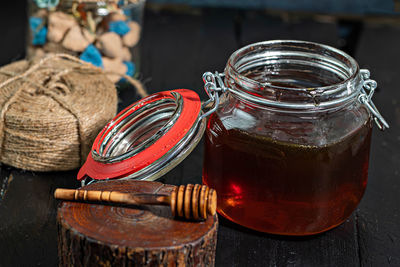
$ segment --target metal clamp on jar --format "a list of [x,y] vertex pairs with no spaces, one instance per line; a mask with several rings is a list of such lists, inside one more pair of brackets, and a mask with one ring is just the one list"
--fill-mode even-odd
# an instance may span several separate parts
[[[182,161],[199,141],[205,129],[205,147],[203,173],[203,182],[218,191],[218,210],[221,215],[244,226],[263,232],[288,235],[305,235],[323,232],[340,224],[352,213],[361,199],[367,183],[370,142],[373,120],[381,130],[389,127],[371,100],[377,83],[370,79],[368,70],[360,70],[355,60],[343,52],[331,47],[311,42],[278,40],[258,43],[243,47],[230,56],[224,74],[204,73],[205,89],[210,98],[202,106],[198,95],[191,90],[182,89],[158,93],[141,100],[123,111],[103,129],[95,141],[90,155],[78,175],[78,180],[125,178],[152,180],[157,179]],[[205,121],[208,116],[207,128]]]

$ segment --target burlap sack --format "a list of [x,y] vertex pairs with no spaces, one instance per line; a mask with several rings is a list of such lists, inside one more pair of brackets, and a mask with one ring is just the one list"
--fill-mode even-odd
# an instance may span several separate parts
[[76,58],[66,55],[54,55],[37,62],[19,61],[0,68],[0,161],[11,166],[34,171],[57,171],[74,169],[80,167],[90,151],[91,145],[98,132],[115,116],[117,108],[117,92],[113,83],[109,81],[101,70]]

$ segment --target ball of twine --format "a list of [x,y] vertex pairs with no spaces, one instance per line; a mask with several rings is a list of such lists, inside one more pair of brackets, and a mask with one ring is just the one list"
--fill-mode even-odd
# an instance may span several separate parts
[[19,61],[0,68],[0,161],[11,166],[34,171],[53,171],[70,170],[80,167],[90,151],[91,144],[102,127],[115,116],[117,108],[117,92],[114,85],[100,69],[71,56],[62,54],[57,54],[45,58],[38,62]]

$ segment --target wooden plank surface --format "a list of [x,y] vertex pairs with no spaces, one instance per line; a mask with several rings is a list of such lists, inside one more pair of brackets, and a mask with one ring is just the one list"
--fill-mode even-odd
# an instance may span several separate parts
[[35,265],[50,266],[56,266],[58,261],[57,252],[57,228],[55,223],[57,202],[53,197],[53,193],[56,187],[75,188],[80,184],[75,180],[76,172],[42,173],[36,173],[14,169],[2,166],[2,172],[9,170],[7,177],[7,189],[1,200],[0,207],[0,266],[31,266]]
[[361,262],[362,266],[400,266],[400,147],[400,91],[398,86],[400,54],[400,27],[366,25],[362,33],[359,45],[357,49],[356,58],[362,68],[367,68],[371,71],[371,75],[378,83],[378,91],[373,98],[375,103],[389,123],[391,128],[384,132],[375,131],[373,135],[371,151],[368,186],[364,197],[357,213]]
[[302,40],[322,43],[336,47],[338,44],[339,37],[337,25],[331,22],[319,22],[308,19],[297,19],[293,17],[286,17],[285,22],[279,17],[266,16],[259,12],[246,12],[243,16],[243,22],[241,28],[241,46],[266,40],[270,40],[281,39]]
[[2,45],[1,43],[0,47],[3,49],[0,53],[0,66],[16,60],[22,59],[25,55],[25,48],[27,35],[27,31],[26,25],[28,24],[27,19],[27,1],[23,0],[16,0],[12,1],[8,1],[5,3],[3,2],[0,9],[0,33]]
[[[363,223],[363,212],[354,213],[343,225],[324,234],[307,238],[284,238],[262,234],[242,228],[223,219],[220,226],[217,259],[217,266],[285,266],[289,265],[308,266],[348,266],[369,265],[370,260],[366,260],[362,257],[367,253],[363,249],[363,236],[374,234],[363,229],[359,223]],[[276,18],[265,17],[256,12],[249,12],[244,14],[240,12],[233,14],[231,10],[226,13],[219,11],[218,25],[232,25],[236,30],[229,35],[235,34],[236,47],[268,39],[300,39],[325,43],[336,47],[340,45],[338,29],[335,24],[309,21],[289,22],[283,22]],[[207,66],[224,66],[221,62],[221,44],[217,43],[208,48],[200,48],[196,45],[193,49],[197,54],[192,54],[186,50],[181,53],[181,48],[169,51],[175,55],[174,59],[178,70],[188,68],[193,64],[207,70]],[[176,81],[170,82],[170,72],[166,73],[153,69],[151,64],[158,65],[165,62],[161,56],[145,62],[144,76],[153,76],[157,90],[164,90],[162,87],[175,88]],[[197,43],[203,42],[198,32],[206,32],[210,41],[215,38],[213,34],[226,35],[226,31],[213,31],[215,24],[209,23],[191,24],[191,31],[185,32],[185,37]],[[149,51],[158,50],[159,45],[167,43],[172,39],[181,39],[182,28],[178,36],[171,34],[167,37],[147,31],[145,43],[150,46],[143,48]],[[181,168],[192,164],[187,173],[182,174],[182,182],[189,181],[196,181],[195,177],[201,172],[201,164],[188,160]],[[163,14],[155,14],[147,13],[147,20],[156,23],[151,18],[155,16],[162,20],[169,21],[177,19]],[[378,262],[382,265],[389,263],[390,259],[395,260],[397,255],[388,255],[388,260]],[[396,199],[391,199],[386,212],[392,210]],[[202,82],[197,81],[195,86],[191,88],[198,92]],[[161,42],[155,43],[146,41],[156,37]],[[392,231],[399,233],[399,227],[392,225]],[[191,22],[183,23],[182,17],[178,17],[179,23],[190,24]],[[203,15],[205,21],[212,20],[209,16]],[[381,184],[382,194],[385,194],[383,189],[388,184]],[[172,178],[166,178],[165,182],[174,182]],[[375,198],[367,193],[365,199]],[[392,242],[385,242],[386,246],[390,246]],[[375,135],[381,138],[375,128]],[[162,86],[158,85],[162,81],[166,81]],[[397,235],[391,234],[391,237],[396,239]],[[384,40],[391,39],[387,35]],[[171,49],[176,46],[167,46]],[[399,246],[392,247],[398,250]],[[392,150],[392,155],[397,153]],[[200,76],[201,72],[195,74]],[[185,78],[182,83],[186,83]],[[372,155],[372,160],[376,155]],[[200,182],[200,177],[196,180]],[[198,61],[200,57],[202,61]]]
[[145,17],[144,26],[144,33],[142,43],[142,67],[143,77],[150,80],[146,85],[149,92],[154,92],[172,89],[185,88],[195,90],[204,100],[206,95],[203,89],[202,74],[207,71],[222,71],[230,54],[238,48],[235,39],[233,22],[232,17],[235,15],[228,11],[221,14],[220,10],[209,10],[203,11],[199,10],[197,14],[162,13],[147,13]]
[[[397,83],[400,40],[399,30],[392,26],[375,28],[367,25],[361,33],[360,43],[356,47],[356,58],[362,67],[368,67],[381,88],[375,97],[376,103],[391,125],[387,132],[381,133],[375,129],[373,140],[369,181],[366,193],[358,210],[344,224],[326,233],[310,237],[296,238],[273,236],[248,230],[221,218],[218,239],[216,266],[399,266],[400,242],[399,195],[400,125],[400,92],[397,87]],[[336,46],[338,37],[335,24],[317,23],[312,21],[284,22],[279,19],[267,17],[259,13],[219,9],[200,9],[188,14],[176,14],[168,12],[146,11],[142,48],[142,78],[149,80],[146,84],[150,92],[176,88],[187,88],[195,90],[204,99],[201,76],[204,71],[222,71],[230,54],[242,45],[266,39],[279,38],[295,38],[323,42]],[[0,266],[53,266],[57,264],[56,229],[55,218],[57,202],[51,197],[55,187],[75,188],[80,185],[75,180],[76,171],[57,173],[33,173],[2,166],[0,170]],[[162,182],[175,184],[201,182],[202,156],[201,143],[185,161],[162,178]],[[138,98],[129,88],[120,92],[120,109]],[[5,51],[14,51],[13,44],[3,42],[0,46]],[[9,61],[14,54],[6,52]]]
[[[151,82],[148,86],[153,90],[162,90],[179,87],[179,83],[185,84],[198,93],[202,93],[202,82],[200,77],[205,70],[223,69],[229,56],[232,51],[242,45],[271,38],[288,39],[301,37],[301,33],[311,28],[311,31],[305,34],[308,40],[321,42],[325,39],[329,44],[334,45],[338,37],[335,25],[309,22],[292,24],[250,13],[245,15],[219,10],[218,14],[206,10],[200,17],[194,18],[176,14],[172,16],[164,13],[155,14],[148,12],[146,18],[143,51],[146,56],[142,68],[144,77],[153,77]],[[285,266],[289,265],[308,266],[355,266],[359,265],[356,225],[353,216],[340,227],[325,234],[304,238],[285,238],[263,234],[243,228],[223,219],[220,220],[219,238],[216,263],[217,266]],[[201,147],[197,149],[181,167],[181,178],[168,177],[163,180],[168,183],[174,183],[201,182]],[[185,80],[190,76],[181,78],[174,72],[181,73],[190,68],[191,80]],[[181,39],[189,40],[194,46],[182,46]],[[165,71],[166,65],[174,65],[173,71]],[[234,27],[239,27],[240,36],[235,36]],[[169,33],[160,33],[149,29],[161,29]],[[173,30],[160,26],[160,20],[163,24],[175,29]],[[238,15],[243,23],[237,24]],[[151,51],[157,51],[156,56]],[[161,52],[168,49],[168,53]],[[190,30],[185,29],[190,25]],[[176,26],[175,21],[180,22]]]
[[194,6],[209,7],[241,8],[246,9],[260,9],[279,10],[303,12],[315,12],[333,14],[360,15],[380,15],[384,14],[399,15],[400,13],[399,7],[397,1],[385,0],[371,0],[367,1],[363,0],[351,0],[353,1],[339,0],[334,1],[326,0],[307,0],[299,1],[283,0],[279,1],[271,0],[254,0],[250,1],[246,0],[147,0],[151,3],[160,3],[167,4],[176,3]]

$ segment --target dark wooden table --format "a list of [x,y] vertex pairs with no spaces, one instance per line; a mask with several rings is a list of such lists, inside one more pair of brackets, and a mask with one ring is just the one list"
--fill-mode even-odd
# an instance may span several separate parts
[[[392,127],[385,132],[374,131],[367,190],[359,207],[347,221],[335,229],[316,236],[297,238],[274,236],[248,230],[220,218],[216,266],[400,266],[400,92],[397,78],[400,78],[400,29],[394,26],[350,23],[351,34],[344,40],[337,23],[306,20],[283,20],[264,15],[259,12],[213,9],[198,9],[185,14],[179,13],[146,11],[141,51],[141,66],[142,78],[151,92],[177,88],[187,88],[195,90],[204,98],[201,76],[204,71],[222,71],[229,55],[238,48],[252,42],[271,39],[298,39],[316,41],[343,48],[352,53],[362,67],[370,69],[373,78],[378,81],[379,89],[374,99],[377,105]],[[53,198],[53,190],[58,187],[75,188],[79,186],[75,179],[77,171],[50,173],[35,173],[2,166],[0,170],[0,266],[57,266],[57,231],[55,222],[57,202]],[[201,182],[202,154],[202,143],[186,160],[160,180],[172,184]],[[137,99],[133,90],[126,89],[120,92],[120,109]],[[21,52],[12,45],[1,44],[3,48],[13,52],[14,56],[4,53],[0,57],[3,63],[19,56]],[[2,28],[0,34],[8,31]]]

